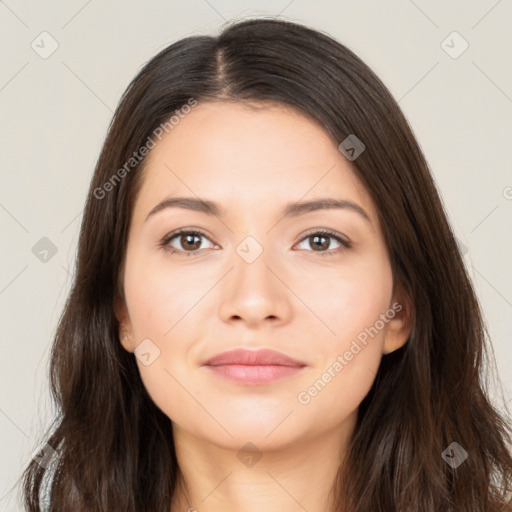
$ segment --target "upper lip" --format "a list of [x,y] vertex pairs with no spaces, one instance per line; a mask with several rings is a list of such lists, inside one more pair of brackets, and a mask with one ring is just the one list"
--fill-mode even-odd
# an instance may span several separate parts
[[305,363],[292,358],[280,352],[269,349],[250,350],[244,349],[236,349],[220,353],[209,359],[203,364],[206,366],[233,365],[274,365],[298,367],[306,366]]

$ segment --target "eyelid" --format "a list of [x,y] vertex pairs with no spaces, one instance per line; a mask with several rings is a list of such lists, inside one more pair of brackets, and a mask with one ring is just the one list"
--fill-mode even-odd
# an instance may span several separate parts
[[299,242],[310,236],[314,234],[324,234],[336,239],[341,242],[351,244],[352,242],[344,235],[328,228],[313,228],[301,235]]

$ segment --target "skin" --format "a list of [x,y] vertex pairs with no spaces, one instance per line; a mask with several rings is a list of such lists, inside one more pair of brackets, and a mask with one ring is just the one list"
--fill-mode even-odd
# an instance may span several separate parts
[[[373,202],[353,170],[352,164],[320,125],[283,105],[259,104],[260,109],[240,104],[217,102],[197,105],[148,154],[141,190],[135,202],[123,273],[125,300],[116,307],[123,347],[131,353],[144,339],[151,339],[150,354],[160,353],[148,366],[136,358],[142,380],[154,402],[172,421],[177,457],[187,492],[175,492],[173,510],[270,512],[329,511],[329,492],[356,424],[358,406],[370,389],[383,355],[403,346],[410,333],[403,297],[393,296],[393,276]],[[235,348],[273,348],[307,364],[298,374],[261,386],[249,386],[221,379],[201,364],[215,354]],[[361,350],[306,404],[298,402],[298,394],[310,388],[365,329],[371,326],[396,303],[403,306]],[[325,209],[283,219],[284,205],[322,197],[351,200],[367,212],[371,223],[350,209]],[[215,201],[225,210],[223,217],[180,208],[166,208],[145,219],[163,198],[188,196]],[[250,264],[235,249],[250,234],[264,251]],[[331,229],[354,244],[348,250],[333,238],[320,239],[321,248],[316,250],[312,236],[317,229]],[[180,228],[198,229],[206,235],[193,240],[178,236],[165,247],[158,245],[169,233]],[[259,460],[251,465],[247,443],[254,444]],[[171,254],[169,246],[181,252]]]

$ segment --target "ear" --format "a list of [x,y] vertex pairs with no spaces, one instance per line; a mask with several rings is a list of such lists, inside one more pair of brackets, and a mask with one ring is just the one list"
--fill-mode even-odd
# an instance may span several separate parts
[[115,305],[114,307],[115,315],[119,325],[118,330],[119,339],[124,349],[129,352],[133,353],[135,348],[133,342],[134,339],[132,327],[127,308],[124,300],[119,297],[115,299]]
[[406,293],[402,291],[394,296],[389,309],[386,315],[389,319],[386,331],[383,348],[383,353],[388,354],[400,348],[405,345],[409,338],[412,330],[413,318],[413,307],[412,302]]

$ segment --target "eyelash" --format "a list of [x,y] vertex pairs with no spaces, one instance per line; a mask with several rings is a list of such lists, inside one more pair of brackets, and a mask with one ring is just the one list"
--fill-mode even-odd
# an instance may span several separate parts
[[[352,248],[352,242],[340,236],[335,232],[325,229],[319,229],[311,232],[305,235],[299,242],[299,243],[315,235],[329,236],[338,242],[343,246],[334,250],[326,251],[308,251],[311,252],[315,252],[320,256],[331,256],[336,255],[345,250]],[[169,246],[170,242],[177,237],[184,234],[189,234],[201,236],[208,239],[207,235],[200,231],[187,229],[180,229],[165,236],[163,240],[159,243],[160,247],[167,249],[172,254],[182,253],[188,256],[192,256],[198,254],[199,251],[183,251]]]

